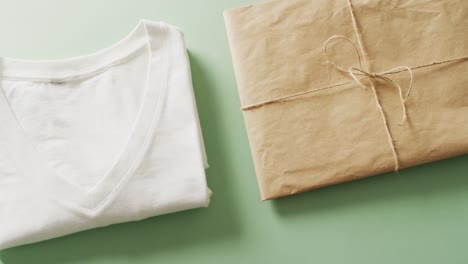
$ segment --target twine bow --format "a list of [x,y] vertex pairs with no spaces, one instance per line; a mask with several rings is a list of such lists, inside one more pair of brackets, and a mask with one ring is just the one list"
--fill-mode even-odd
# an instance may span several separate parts
[[[386,71],[378,72],[371,72],[364,70],[362,64],[361,55],[356,45],[349,39],[343,36],[338,35],[334,35],[328,39],[325,43],[324,47],[324,51],[327,62],[334,66],[338,70],[347,74],[361,87],[367,90],[367,86],[361,81],[365,78],[360,79],[358,76],[364,76],[370,78],[377,78],[389,83],[398,90],[401,103],[402,107],[402,120],[399,124],[401,127],[407,119],[407,111],[405,103],[411,93],[413,86],[413,73],[410,67],[406,66],[402,66],[396,67]],[[328,56],[327,48],[330,42],[335,39],[340,39],[345,40],[351,44],[358,57],[359,68],[353,67],[346,69],[340,66],[335,62]],[[406,95],[403,95],[403,89],[397,82],[390,78],[385,75],[399,73],[404,71],[408,72],[410,78],[409,79],[408,91],[407,91]]]

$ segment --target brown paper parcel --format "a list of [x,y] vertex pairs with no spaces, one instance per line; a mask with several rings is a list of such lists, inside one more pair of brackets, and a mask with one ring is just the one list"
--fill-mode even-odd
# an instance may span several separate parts
[[320,187],[383,173],[468,153],[468,39],[468,0],[439,1],[431,0],[274,0],[225,11],[225,22],[245,121],[262,199],[269,199],[293,194]]

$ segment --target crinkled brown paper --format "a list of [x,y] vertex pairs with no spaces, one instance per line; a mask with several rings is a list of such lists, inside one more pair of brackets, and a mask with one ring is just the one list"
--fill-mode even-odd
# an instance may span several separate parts
[[[244,111],[244,116],[262,198],[269,199],[293,194],[324,186],[352,180],[395,170],[395,162],[382,117],[377,107],[371,89],[363,89],[346,74],[338,71],[326,61],[323,51],[325,41],[333,35],[342,35],[357,43],[357,39],[346,0],[275,0],[225,11],[225,20],[242,107],[308,90],[349,82],[345,85]],[[375,72],[384,71],[397,66],[416,66],[468,55],[468,0],[353,0],[354,11],[370,68]],[[402,107],[396,88],[378,79],[372,80],[387,120],[401,167],[404,168],[468,153],[468,60],[455,62],[414,70],[414,88],[407,101],[408,121],[400,127]],[[357,56],[348,43],[334,42],[328,51],[333,60],[346,67],[357,67]],[[390,76],[404,89],[408,89],[408,71]]]

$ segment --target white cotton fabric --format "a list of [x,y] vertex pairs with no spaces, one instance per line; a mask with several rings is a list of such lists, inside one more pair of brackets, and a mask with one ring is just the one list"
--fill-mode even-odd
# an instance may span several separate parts
[[190,68],[182,34],[177,28],[164,23],[142,20],[127,37],[110,47],[94,54],[64,60],[46,61],[30,61],[0,58],[0,249],[46,240],[80,231],[122,222],[139,220],[153,216],[193,208],[208,206],[211,193],[207,186],[205,175],[206,159],[192,88]]

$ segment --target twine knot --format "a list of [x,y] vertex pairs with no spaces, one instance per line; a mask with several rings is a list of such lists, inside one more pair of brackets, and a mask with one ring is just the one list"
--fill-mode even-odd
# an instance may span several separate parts
[[[407,111],[405,103],[411,93],[413,86],[413,73],[410,67],[406,66],[402,66],[396,67],[386,71],[378,72],[370,72],[362,67],[362,56],[357,47],[351,40],[343,36],[338,35],[334,35],[327,40],[324,45],[324,52],[328,63],[332,65],[338,70],[347,74],[362,88],[367,89],[367,86],[361,81],[368,78],[380,79],[390,84],[398,90],[399,94],[400,100],[402,108],[402,121],[398,124],[401,126],[406,122],[407,118]],[[329,57],[327,52],[327,48],[330,42],[335,39],[340,39],[345,40],[351,44],[355,51],[358,56],[359,68],[355,67],[351,67],[347,69],[340,66]],[[409,83],[406,95],[403,95],[403,89],[397,82],[390,78],[385,75],[400,73],[405,71],[409,73]],[[359,76],[363,76],[363,78],[359,78]]]

